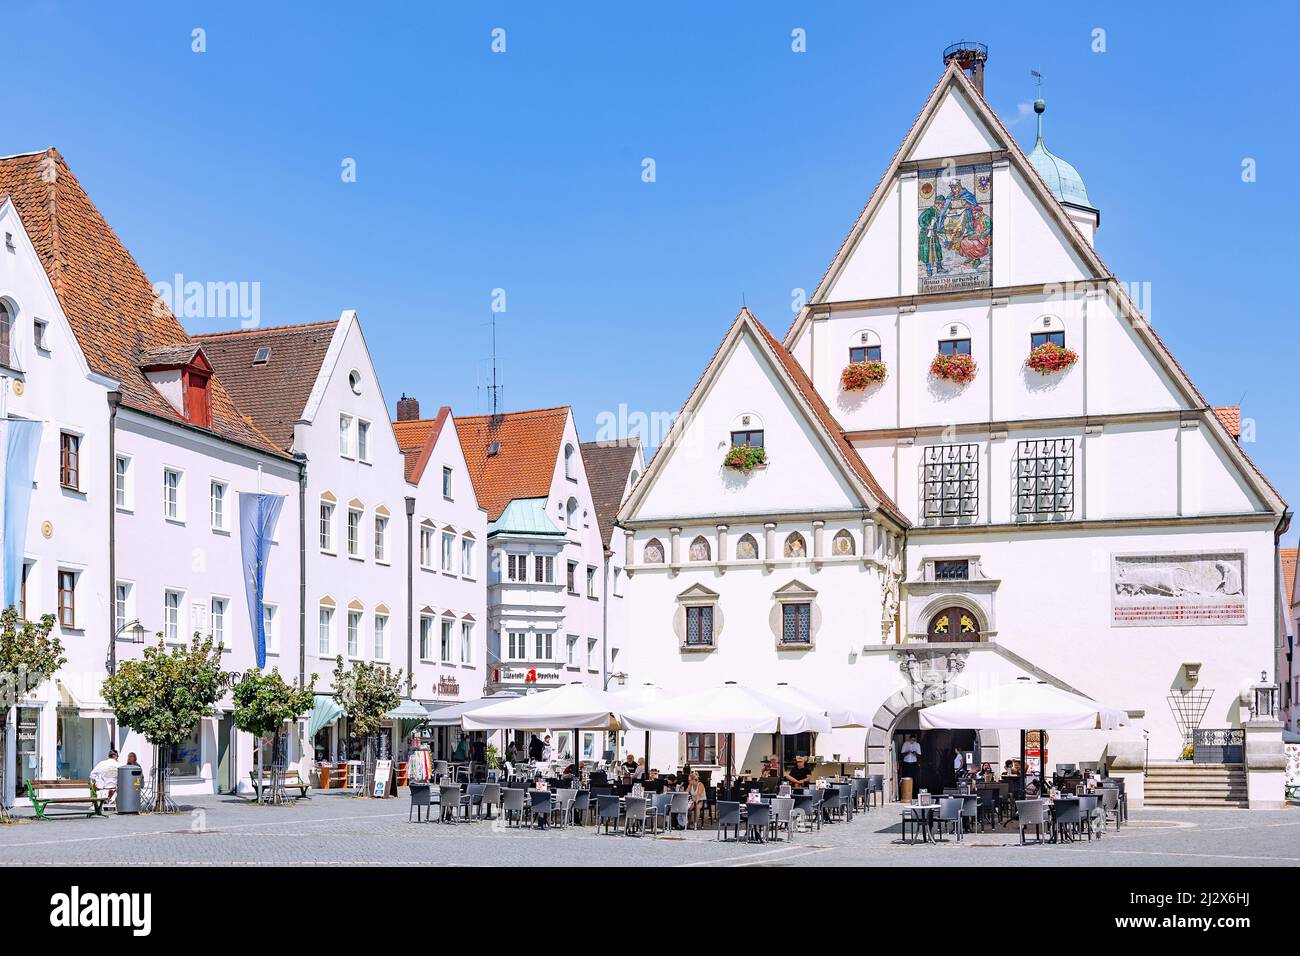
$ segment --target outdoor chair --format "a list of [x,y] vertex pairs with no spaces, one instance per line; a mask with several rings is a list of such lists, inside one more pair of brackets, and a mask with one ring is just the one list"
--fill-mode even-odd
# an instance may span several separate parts
[[549,827],[550,818],[555,808],[553,796],[549,791],[541,790],[528,791],[530,799],[530,814],[533,820],[540,829]]
[[472,812],[472,815],[476,817],[481,816],[482,812],[483,797],[485,785],[476,783],[467,785],[466,792]]
[[420,814],[421,808],[424,808],[424,822],[428,822],[431,815],[432,804],[431,793],[431,787],[427,784],[412,784],[410,788],[410,808],[408,812],[408,822],[412,821],[412,812],[415,816],[415,822],[421,822]]
[[724,838],[723,834],[730,829],[734,829],[736,833],[736,840],[740,839],[741,815],[741,804],[736,801],[717,801],[717,811],[716,838],[720,840]]
[[978,805],[978,820],[981,831],[986,824],[996,829],[1000,821],[997,806],[998,791],[988,788],[980,790],[977,795]]
[[470,798],[466,795],[461,793],[459,786],[454,784],[439,786],[440,820],[445,823],[455,823],[458,816],[463,816],[464,820],[469,820]]
[[690,795],[685,792],[672,793],[668,813],[668,829],[672,829],[679,820],[683,829],[689,828],[690,820]]
[[852,801],[855,808],[864,811],[868,810],[868,781],[865,777],[853,779],[851,786]]
[[1083,825],[1082,806],[1080,798],[1059,798],[1054,802],[1053,815],[1055,829],[1060,839],[1072,843],[1081,830]]
[[807,824],[811,829],[811,824],[816,814],[814,807],[814,796],[810,794],[793,796],[792,824]]
[[[963,818],[963,829],[972,832],[979,828],[979,797],[977,793],[974,793],[965,795],[961,798],[963,802],[962,816]],[[966,820],[972,821],[969,827],[966,826]]]
[[747,804],[747,841],[751,841],[756,838],[761,843],[767,842],[766,833],[771,824],[772,818],[772,809],[770,804]]
[[773,839],[780,839],[780,835],[783,829],[789,842],[793,840],[794,829],[793,825],[794,819],[795,798],[791,797],[775,798],[771,805],[771,834]]
[[911,842],[915,842],[917,834],[922,833],[923,843],[925,839],[924,835],[930,824],[929,815],[910,806],[903,806],[901,813],[901,840],[908,841],[908,831],[911,830]]
[[1100,797],[1096,795],[1086,795],[1079,797],[1081,813],[1081,829],[1085,829],[1090,842],[1095,832],[1098,839],[1102,837],[1105,825],[1105,817],[1104,812],[1100,807]]
[[939,834],[943,834],[946,825],[951,832],[955,832],[958,842],[962,841],[964,829],[964,816],[965,802],[964,798],[951,797],[939,800],[939,810],[937,820]]
[[837,788],[828,788],[824,792],[822,802],[822,815],[827,822],[834,822],[837,817],[843,814],[844,808],[844,798],[842,792]]
[[486,808],[486,819],[492,820],[492,807],[501,805],[502,799],[502,787],[497,783],[484,784],[481,800],[482,805]]
[[586,789],[577,789],[574,799],[569,809],[570,822],[576,825],[581,825],[585,822],[590,806],[590,791]]
[[1030,826],[1034,826],[1036,833],[1036,842],[1042,842],[1042,830],[1046,822],[1046,806],[1042,800],[1017,800],[1016,805],[1021,846],[1025,844],[1025,831]]
[[1121,794],[1119,789],[1114,787],[1104,787],[1099,791],[1104,822],[1108,824],[1113,815],[1117,832],[1120,828],[1122,815],[1120,802]]
[[867,777],[868,783],[867,790],[869,798],[869,804],[874,804],[876,797],[879,796],[881,805],[884,803],[884,777],[880,774],[874,774]]
[[649,800],[647,808],[647,817],[651,825],[652,836],[657,830],[666,831],[669,827],[669,812],[671,804],[671,793],[654,794]]
[[515,822],[514,826],[520,826],[524,815],[525,791],[517,788],[508,788],[501,793],[500,803],[502,813],[505,817],[508,827],[512,818]]
[[433,781],[441,784],[446,781],[449,771],[449,765],[447,761],[443,760],[439,760],[434,763],[432,774]]
[[625,811],[624,834],[630,836],[634,833],[643,835],[647,820],[648,799],[628,796],[625,800]]
[[612,821],[615,833],[617,830],[621,814],[619,797],[611,795],[600,795],[595,797],[597,802],[595,819],[598,834],[602,823],[604,824],[606,833],[611,832],[609,828]]

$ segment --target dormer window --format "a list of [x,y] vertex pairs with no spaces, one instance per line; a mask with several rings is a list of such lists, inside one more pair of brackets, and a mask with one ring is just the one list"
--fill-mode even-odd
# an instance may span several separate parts
[[138,365],[148,381],[176,412],[192,425],[203,428],[211,427],[210,381],[213,370],[201,348],[194,345],[166,346],[150,350],[140,355]]

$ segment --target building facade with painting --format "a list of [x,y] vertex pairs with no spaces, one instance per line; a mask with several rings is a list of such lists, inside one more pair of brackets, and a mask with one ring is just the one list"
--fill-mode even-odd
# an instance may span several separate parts
[[[919,708],[967,690],[1024,677],[1082,693],[1129,712],[1129,725],[1118,730],[1048,734],[1047,763],[1102,761],[1130,777],[1138,801],[1145,759],[1176,762],[1196,742],[1234,763],[1251,754],[1250,803],[1259,807],[1281,800],[1274,721],[1256,690],[1277,681],[1274,652],[1279,638],[1277,539],[1288,525],[1287,507],[1237,443],[1234,410],[1214,408],[1189,378],[1095,249],[1100,216],[1076,170],[1045,147],[1040,99],[1036,143],[1025,153],[983,98],[983,51],[958,48],[816,289],[780,341],[742,310],[620,515],[629,553],[632,651],[636,678],[684,691],[731,679],[759,687],[784,681],[871,709],[871,726],[787,743],[787,753],[809,748],[827,762],[854,762],[896,781],[899,740],[917,732],[935,784],[959,749],[996,764],[1021,752],[1018,733],[983,730],[921,733]],[[721,763],[720,742],[706,735],[658,736],[651,762]],[[737,740],[737,763],[755,771],[773,740]],[[1225,803],[1246,799],[1244,777],[1220,795]]]

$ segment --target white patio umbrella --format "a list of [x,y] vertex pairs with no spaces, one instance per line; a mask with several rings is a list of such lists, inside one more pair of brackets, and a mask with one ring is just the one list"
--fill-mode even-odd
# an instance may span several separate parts
[[622,726],[616,713],[617,706],[614,695],[580,683],[575,683],[478,708],[462,715],[462,727],[467,730],[486,730],[505,729],[532,730],[556,728],[595,730],[618,730]]
[[965,696],[920,710],[920,726],[931,729],[1025,729],[1062,730],[1113,729],[1127,725],[1126,712],[1050,685],[1022,678],[1017,681],[975,691]]
[[[619,706],[617,713],[621,714],[630,710],[637,709],[666,700],[668,696],[666,692],[652,683],[647,682],[637,687],[612,692],[612,695]],[[645,762],[648,770],[650,755],[650,730],[645,730]]]
[[864,728],[872,726],[874,711],[869,711],[825,697],[818,693],[804,690],[791,685],[784,681],[763,692],[778,699],[824,713],[828,718],[833,728]]

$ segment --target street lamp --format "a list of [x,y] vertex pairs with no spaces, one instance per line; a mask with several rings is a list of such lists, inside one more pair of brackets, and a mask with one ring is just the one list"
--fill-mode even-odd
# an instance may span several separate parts
[[136,619],[117,628],[110,642],[108,656],[106,663],[106,671],[111,676],[116,672],[116,642],[136,644],[144,644],[147,630],[140,621]]

